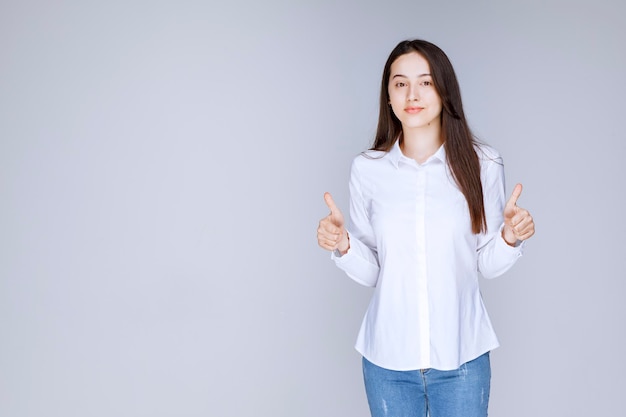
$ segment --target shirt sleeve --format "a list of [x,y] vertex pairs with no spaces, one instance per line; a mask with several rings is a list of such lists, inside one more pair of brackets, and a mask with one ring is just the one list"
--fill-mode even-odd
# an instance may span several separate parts
[[339,268],[343,270],[351,279],[364,286],[375,287],[377,282],[380,270],[375,241],[375,236],[371,225],[366,202],[363,196],[363,188],[356,158],[352,165],[349,185],[350,193],[350,220],[347,228],[350,244],[348,252],[341,256],[333,252],[331,257]]
[[525,242],[515,246],[509,246],[502,236],[503,220],[503,212],[506,199],[505,190],[504,169],[501,157],[496,154],[484,161],[483,176],[483,190],[485,210],[487,225],[487,232],[479,235],[478,240],[478,270],[484,278],[490,279],[501,275],[511,268],[523,253]]

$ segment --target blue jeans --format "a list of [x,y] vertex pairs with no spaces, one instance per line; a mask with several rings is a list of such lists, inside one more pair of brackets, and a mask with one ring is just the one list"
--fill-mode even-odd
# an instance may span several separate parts
[[372,417],[427,417],[468,417],[486,417],[487,413],[491,378],[489,354],[488,352],[479,357],[462,365],[457,370],[445,371],[430,369],[407,371],[395,371],[378,367],[363,357],[363,372],[367,397]]

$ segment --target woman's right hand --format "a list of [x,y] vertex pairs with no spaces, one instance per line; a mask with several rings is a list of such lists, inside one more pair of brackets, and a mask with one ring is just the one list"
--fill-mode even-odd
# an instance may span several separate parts
[[349,239],[348,234],[344,226],[344,219],[343,215],[334,202],[330,193],[326,192],[324,195],[324,199],[330,211],[329,215],[320,220],[317,232],[318,242],[319,246],[330,251],[338,250],[341,255],[344,255],[349,250]]

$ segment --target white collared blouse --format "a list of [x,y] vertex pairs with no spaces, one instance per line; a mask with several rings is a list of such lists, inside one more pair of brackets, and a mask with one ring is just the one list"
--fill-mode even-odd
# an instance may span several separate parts
[[480,161],[487,228],[487,233],[473,234],[466,199],[455,183],[447,164],[444,145],[422,165],[404,156],[397,142],[389,152],[368,151],[354,158],[351,170],[350,187],[350,220],[347,228],[350,239],[350,249],[342,256],[331,254],[337,265],[358,283],[375,288],[357,339],[356,348],[363,356],[376,365],[393,370],[410,370],[432,368],[450,371],[499,345],[481,297],[478,282],[479,273],[486,278],[493,278],[507,271],[522,254],[524,244],[510,247],[501,236],[505,198],[504,176],[502,160],[497,151],[485,145],[476,146]]

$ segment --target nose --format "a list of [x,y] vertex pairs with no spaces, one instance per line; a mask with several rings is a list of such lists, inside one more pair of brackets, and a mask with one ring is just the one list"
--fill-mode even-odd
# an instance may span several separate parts
[[411,85],[408,90],[407,101],[418,101],[420,100],[419,96],[418,87],[417,85]]

